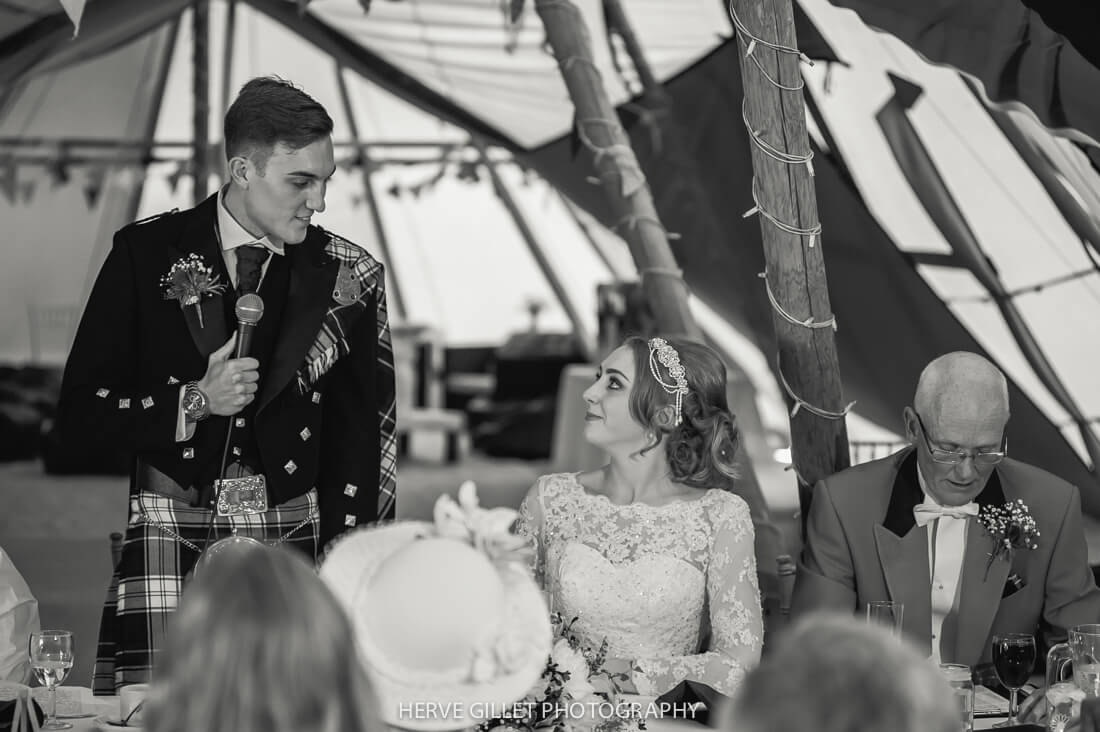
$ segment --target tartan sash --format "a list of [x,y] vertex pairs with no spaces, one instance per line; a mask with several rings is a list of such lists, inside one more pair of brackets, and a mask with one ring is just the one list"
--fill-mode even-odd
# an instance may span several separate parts
[[348,354],[351,347],[348,337],[356,320],[363,314],[372,295],[376,303],[377,365],[375,388],[378,407],[380,442],[378,519],[386,518],[395,501],[396,491],[396,390],[392,347],[385,293],[384,266],[362,249],[334,234],[324,231],[329,240],[323,249],[326,254],[340,263],[341,277],[350,276],[353,285],[358,284],[359,296],[353,301],[339,301],[334,298],[327,310],[316,338],[310,346],[304,363],[297,373],[298,388],[303,393],[319,380],[338,360]]

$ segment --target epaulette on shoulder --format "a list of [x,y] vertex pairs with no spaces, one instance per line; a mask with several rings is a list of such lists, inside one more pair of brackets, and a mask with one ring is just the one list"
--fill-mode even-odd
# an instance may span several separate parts
[[178,213],[180,209],[178,207],[172,209],[169,211],[162,212],[134,222],[132,225],[137,226],[146,224],[167,216]]

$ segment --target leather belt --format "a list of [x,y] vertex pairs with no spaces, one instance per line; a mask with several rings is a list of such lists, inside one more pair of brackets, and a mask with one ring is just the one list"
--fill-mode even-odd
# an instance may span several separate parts
[[185,487],[164,473],[139,458],[136,462],[135,473],[135,481],[139,489],[149,490],[164,496],[184,501],[193,507],[200,507],[209,506],[209,500],[204,505],[201,501],[204,492],[193,486]]
[[201,487],[182,485],[166,474],[138,458],[135,470],[135,481],[140,489],[149,490],[167,497],[187,502],[191,507],[204,508],[214,507],[220,516],[247,515],[267,512],[269,505],[265,476],[261,474],[252,474],[249,468],[235,464],[237,476],[223,479]]

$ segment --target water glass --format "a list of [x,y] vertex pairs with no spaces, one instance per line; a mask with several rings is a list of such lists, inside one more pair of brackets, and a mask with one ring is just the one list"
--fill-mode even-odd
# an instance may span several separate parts
[[1100,696],[1100,624],[1085,624],[1069,628],[1068,642],[1054,645],[1049,649],[1046,665],[1046,697],[1048,728],[1049,732],[1063,732],[1069,721],[1080,716],[1082,703],[1085,699]]
[[48,702],[47,719],[40,729],[47,730],[59,730],[72,728],[72,724],[58,720],[56,716],[56,687],[61,684],[71,669],[74,659],[73,639],[71,631],[57,630],[46,630],[32,633],[29,640],[29,655],[32,668],[39,682],[48,688]]
[[900,638],[902,628],[904,607],[903,603],[891,601],[871,601],[866,604],[867,622],[886,626],[895,638]]
[[1081,713],[1081,703],[1086,697],[1085,692],[1078,688],[1074,682],[1060,681],[1047,687],[1045,694],[1045,699],[1047,707],[1048,732],[1063,732],[1070,721],[1079,717]]
[[955,702],[959,711],[960,725],[960,732],[973,732],[975,693],[970,666],[959,664],[939,664],[941,673],[947,681],[953,692]]

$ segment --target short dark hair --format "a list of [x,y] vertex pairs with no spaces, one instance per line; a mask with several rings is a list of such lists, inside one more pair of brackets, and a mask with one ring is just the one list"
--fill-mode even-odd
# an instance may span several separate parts
[[244,85],[225,115],[224,136],[227,160],[237,156],[250,157],[263,174],[268,158],[276,145],[281,143],[292,150],[298,150],[332,133],[335,124],[323,106],[291,82],[274,76],[253,78]]

